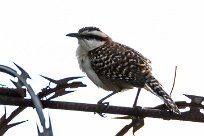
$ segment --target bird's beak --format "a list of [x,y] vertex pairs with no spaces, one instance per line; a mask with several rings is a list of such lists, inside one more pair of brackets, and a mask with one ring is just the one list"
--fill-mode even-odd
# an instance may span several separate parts
[[77,33],[70,33],[65,36],[73,37],[78,38],[79,38],[79,34]]

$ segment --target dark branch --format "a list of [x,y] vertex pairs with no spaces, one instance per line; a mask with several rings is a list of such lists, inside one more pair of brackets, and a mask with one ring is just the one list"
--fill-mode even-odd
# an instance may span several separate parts
[[[89,104],[81,103],[69,102],[53,101],[49,101],[43,100],[41,101],[44,108],[56,109],[69,110],[81,111],[88,112],[97,112],[102,113],[115,114],[133,116],[145,117],[160,118],[170,120],[170,119],[179,120],[189,121],[200,122],[204,122],[204,118],[203,113],[201,117],[201,115],[189,116],[190,115],[185,113],[185,112],[180,115],[176,115],[171,113],[171,112],[164,110],[155,109],[143,108],[136,106],[135,108],[125,107],[113,106],[109,106],[108,110],[107,111],[106,107],[99,106],[96,104]],[[33,105],[32,100],[5,96],[0,96],[0,104],[18,106],[33,107]],[[204,107],[203,105],[197,105],[189,103],[183,102],[177,102],[178,107],[182,107],[191,106],[198,107],[203,109]]]
[[17,97],[25,97],[26,95],[26,89],[20,88],[10,88],[0,87],[0,95],[8,96]]

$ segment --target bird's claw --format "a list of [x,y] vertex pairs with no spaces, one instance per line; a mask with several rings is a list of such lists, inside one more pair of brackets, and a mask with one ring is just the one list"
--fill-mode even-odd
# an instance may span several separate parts
[[[109,107],[109,102],[106,102],[98,101],[97,104],[98,105],[100,110],[104,110],[107,111]],[[94,112],[95,115],[96,113],[100,115],[100,116],[105,118],[106,117],[108,116],[105,116],[105,113],[99,112]]]

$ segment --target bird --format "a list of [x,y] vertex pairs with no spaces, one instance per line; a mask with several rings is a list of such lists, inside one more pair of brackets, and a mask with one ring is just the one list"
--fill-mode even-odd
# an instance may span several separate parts
[[181,114],[177,106],[170,96],[165,92],[162,86],[158,80],[152,75],[151,61],[140,53],[134,49],[115,41],[109,36],[96,27],[90,26],[88,27],[84,27],[80,29],[77,33],[69,33],[65,36],[73,37],[78,39],[78,47],[76,51],[77,60],[80,68],[96,86],[103,89],[108,91],[112,91],[112,93],[98,101],[98,104],[102,104],[104,100],[117,93],[131,89],[135,88],[143,88],[148,91],[159,97],[165,104],[170,111],[175,114]]

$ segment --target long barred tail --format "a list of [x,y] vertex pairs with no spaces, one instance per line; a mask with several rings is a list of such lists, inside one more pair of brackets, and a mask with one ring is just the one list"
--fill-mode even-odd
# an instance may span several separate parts
[[157,79],[156,79],[151,75],[147,78],[145,88],[146,89],[154,94],[164,101],[165,105],[169,108],[169,110],[176,114],[180,114],[180,112],[176,104],[175,103],[168,94],[164,91],[162,86],[158,81]]

